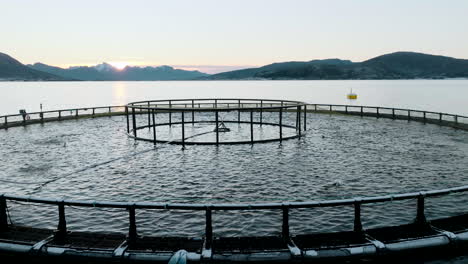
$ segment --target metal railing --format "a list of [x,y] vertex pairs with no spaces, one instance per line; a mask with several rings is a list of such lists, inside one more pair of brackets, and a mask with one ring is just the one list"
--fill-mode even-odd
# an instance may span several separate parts
[[66,120],[81,118],[107,116],[124,114],[125,106],[103,106],[101,107],[73,108],[67,109],[54,110],[38,112],[34,112],[22,114],[13,114],[0,116],[0,128],[7,128],[16,126],[20,126],[37,123]]
[[458,187],[436,190],[389,195],[370,197],[362,197],[349,199],[329,200],[306,202],[261,203],[251,204],[192,204],[137,202],[133,203],[123,202],[110,202],[67,200],[51,199],[9,195],[4,194],[0,195],[0,231],[6,231],[9,227],[7,213],[7,201],[13,201],[30,203],[35,204],[43,204],[54,205],[58,207],[58,219],[57,229],[55,235],[57,239],[64,239],[67,235],[67,230],[65,210],[65,206],[106,208],[125,209],[129,212],[128,231],[128,240],[131,242],[137,240],[136,210],[150,209],[163,210],[180,210],[205,211],[205,236],[204,234],[206,248],[210,249],[213,238],[213,230],[212,211],[219,211],[262,210],[279,210],[282,214],[282,227],[281,234],[286,239],[290,239],[289,213],[290,209],[299,209],[323,207],[352,206],[354,209],[354,231],[359,232],[363,231],[363,227],[361,219],[361,205],[389,202],[393,201],[417,199],[415,223],[422,224],[426,223],[425,210],[425,199],[431,197],[436,197],[444,195],[468,191],[468,185]]

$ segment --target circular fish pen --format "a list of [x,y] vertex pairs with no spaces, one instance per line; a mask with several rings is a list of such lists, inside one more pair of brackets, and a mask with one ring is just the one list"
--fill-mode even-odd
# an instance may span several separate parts
[[[0,200],[0,252],[11,255],[93,261],[142,261],[166,263],[170,260],[194,262],[305,262],[367,260],[384,260],[392,257],[433,256],[444,254],[466,254],[468,243],[468,210],[467,202],[468,177],[468,117],[434,112],[380,107],[308,104],[299,111],[302,125],[301,137],[278,144],[228,145],[218,148],[202,145],[181,150],[177,147],[153,141],[153,127],[161,141],[168,143],[189,137],[192,124],[186,123],[187,137],[181,137],[182,125],[152,125],[168,123],[169,113],[161,108],[148,128],[148,111],[134,109],[138,137],[145,137],[157,145],[141,144],[127,135],[132,135],[132,112],[128,105],[29,113],[29,119],[21,115],[0,116],[2,166]],[[208,112],[195,112],[194,121],[208,120],[199,129],[209,131],[209,144],[216,143],[212,110],[217,108],[211,105]],[[240,113],[247,125],[226,122],[225,127],[231,130],[242,128],[243,141],[250,143],[251,114],[250,110]],[[297,111],[282,111],[292,136],[296,136]],[[280,110],[270,111],[262,109],[262,123],[277,123]],[[254,138],[259,140],[263,127],[278,138],[278,126],[262,126],[258,125]],[[181,122],[182,111],[176,110],[172,121]],[[191,121],[191,111],[184,106],[184,120]],[[252,111],[253,122],[260,122],[260,111]],[[238,111],[234,110],[227,115],[236,117]],[[219,131],[221,142],[227,133]]]
[[[300,137],[306,129],[307,107],[305,103],[296,101],[251,99],[178,99],[174,100],[160,100],[144,101],[129,103],[126,107],[127,131],[133,139],[158,143],[165,143],[185,145],[222,145],[263,143],[277,141],[281,141]],[[158,115],[165,115],[163,119],[155,117]],[[146,127],[149,131],[143,131]]]

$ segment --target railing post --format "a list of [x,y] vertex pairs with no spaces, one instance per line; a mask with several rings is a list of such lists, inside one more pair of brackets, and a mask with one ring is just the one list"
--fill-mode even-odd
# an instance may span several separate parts
[[7,116],[4,117],[5,123],[5,127],[8,128],[8,120]]
[[317,111],[317,104],[314,104],[314,111]]
[[363,106],[361,106],[360,109],[360,116],[363,117]]
[[425,124],[426,122],[426,113],[424,110],[423,114],[423,118]]
[[251,139],[251,143],[252,145],[254,141],[253,130],[253,110],[251,110],[250,113],[250,125]]
[[441,124],[442,120],[442,113],[439,113],[439,121]]
[[181,114],[181,118],[182,122],[181,120],[182,130],[182,149],[185,149],[185,125],[184,110],[182,110]]
[[0,197],[0,232],[2,232],[8,230],[8,226],[7,209],[6,199],[2,194]]
[[61,111],[59,109],[58,114],[59,114],[58,119],[61,120]]
[[127,125],[127,133],[131,132],[130,131],[129,118],[128,106],[125,106],[126,123]]
[[282,142],[282,113],[283,109],[284,108],[280,107],[279,112],[279,132],[280,142]]
[[192,125],[194,125],[194,100],[191,101],[192,105],[192,114],[191,112],[192,118]]
[[420,194],[417,199],[417,214],[416,218],[415,223],[420,224],[424,224],[426,223],[426,219],[424,211],[425,211],[425,198],[423,194]]
[[135,109],[136,108],[132,107],[132,119],[133,131],[134,137],[137,137],[136,120]]
[[407,113],[408,119],[409,122],[411,119],[411,112],[412,111],[408,110],[408,115]]
[[93,108],[92,111],[92,117],[96,116],[95,115],[95,108]]
[[148,111],[147,115],[148,113],[148,129],[150,129],[151,121],[151,116],[150,107],[150,103],[148,100],[148,108],[147,113]]
[[304,124],[304,131],[308,130],[307,129],[307,123],[306,125],[307,121],[306,122],[307,114],[307,105],[304,105],[304,122],[303,120]]
[[380,110],[379,112],[380,108],[378,106],[376,109],[376,118],[379,118],[380,116]]
[[290,235],[289,224],[289,207],[283,205],[282,212],[282,235],[283,239],[289,239]]
[[74,110],[77,111],[75,113],[75,117],[78,117],[79,115],[79,109]]
[[205,248],[207,249],[211,249],[213,236],[212,219],[212,213],[211,208],[207,207],[206,210],[206,219],[205,238],[205,243],[206,241]]
[[260,126],[262,126],[263,120],[263,100],[261,100],[260,107]]
[[332,112],[332,105],[329,106],[329,111]]
[[58,226],[54,236],[55,240],[62,242],[66,239],[67,231],[66,221],[65,210],[64,202],[63,201],[58,204],[59,218]]
[[241,119],[240,115],[241,101],[242,100],[238,100],[238,109],[239,107],[238,112],[238,122],[239,124]]
[[348,114],[348,106],[345,106],[345,113]]
[[39,113],[41,122],[42,124],[44,120],[43,113],[44,112],[41,112]]
[[[455,115],[454,120],[455,120],[455,124],[458,124],[458,115]],[[5,118],[5,123],[6,121],[6,116]]]
[[128,243],[131,244],[135,242],[137,238],[136,216],[135,211],[135,206],[133,205],[128,208],[129,212],[129,231],[127,239]]
[[216,144],[218,147],[219,143],[219,123],[218,110],[216,110],[215,113],[215,120],[216,126],[215,130],[216,134]]
[[392,108],[392,119],[395,119],[395,109]]
[[156,144],[156,128],[155,115],[155,111],[153,108],[152,112],[152,116],[153,128],[153,142],[155,146]]
[[169,114],[169,126],[172,126],[172,112],[171,107],[172,109],[172,103],[170,99],[169,102],[169,109],[170,107]]
[[302,107],[300,105],[299,107],[298,105],[297,110],[298,115],[297,113],[298,126],[297,127],[299,136],[301,136],[301,111]]
[[361,215],[361,201],[356,199],[354,203],[354,231],[356,232],[360,232],[364,229],[362,228]]
[[111,107],[109,105],[108,110],[108,112],[111,113],[112,111],[111,112]]

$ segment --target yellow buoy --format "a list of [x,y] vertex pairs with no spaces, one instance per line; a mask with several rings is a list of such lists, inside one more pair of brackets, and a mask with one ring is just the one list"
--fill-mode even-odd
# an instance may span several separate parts
[[350,93],[348,93],[347,98],[351,100],[353,100],[357,99],[357,94],[352,92],[352,88]]

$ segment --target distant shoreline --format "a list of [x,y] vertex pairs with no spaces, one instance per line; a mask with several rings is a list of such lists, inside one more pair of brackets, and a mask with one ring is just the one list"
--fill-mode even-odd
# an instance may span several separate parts
[[205,82],[228,81],[400,81],[423,80],[432,80],[436,81],[445,80],[468,80],[468,78],[463,78],[425,78],[403,79],[221,79],[193,80],[4,80],[0,79],[0,82],[13,82],[17,83],[22,82],[195,82]]

